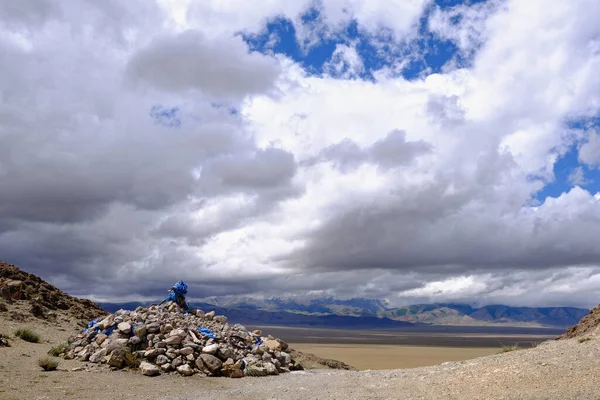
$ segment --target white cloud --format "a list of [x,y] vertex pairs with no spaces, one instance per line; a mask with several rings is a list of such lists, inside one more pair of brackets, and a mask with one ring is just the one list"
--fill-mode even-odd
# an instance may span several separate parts
[[[375,36],[389,30],[401,41],[417,34],[414,25],[427,1],[325,1],[314,31],[303,28],[299,18],[313,2],[267,1],[260,5],[237,1],[178,3],[168,0],[135,14],[135,3],[108,2],[79,20],[80,2],[65,2],[30,15],[18,10],[0,14],[0,60],[7,61],[0,79],[0,184],[9,190],[0,191],[0,254],[64,284],[66,289],[105,297],[130,295],[121,278],[145,280],[139,296],[160,292],[173,280],[185,278],[202,294],[280,291],[378,296],[401,293],[409,297],[509,300],[517,295],[524,304],[551,302],[539,293],[548,289],[552,301],[586,302],[584,295],[598,294],[591,286],[577,284],[585,275],[596,280],[600,254],[596,241],[600,233],[599,198],[578,187],[534,207],[527,205],[543,183],[530,180],[532,174],[551,180],[552,165],[574,140],[564,120],[592,115],[600,104],[598,1],[557,1],[550,8],[542,0],[504,2],[501,7],[479,6],[434,14],[430,21],[437,33],[454,41],[473,56],[473,68],[455,68],[410,81],[379,70],[372,82],[356,79],[367,67],[357,54],[356,43],[340,44],[328,66],[331,75],[312,76],[288,58],[252,53],[235,32],[261,32],[267,20],[280,16],[291,18],[303,37],[316,41],[315,32],[331,34],[355,17],[360,28]],[[179,107],[182,123],[177,130],[156,124],[149,114],[155,104]],[[583,130],[577,138],[590,137],[578,155],[584,163],[597,165],[597,134]],[[213,99],[233,103],[239,114],[214,106]],[[464,17],[457,27],[448,22],[457,11]],[[130,85],[132,76],[150,84]],[[581,175],[573,174],[573,183],[581,183]]]

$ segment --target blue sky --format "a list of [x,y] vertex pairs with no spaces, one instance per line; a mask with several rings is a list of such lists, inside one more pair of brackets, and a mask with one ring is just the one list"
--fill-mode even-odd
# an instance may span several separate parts
[[[385,67],[390,67],[404,60],[410,60],[398,73],[407,80],[420,78],[429,74],[442,72],[443,67],[451,62],[457,67],[471,68],[475,54],[466,57],[451,40],[446,40],[431,32],[428,27],[428,19],[433,9],[438,7],[444,10],[464,4],[471,5],[488,1],[486,0],[436,0],[426,10],[419,21],[418,37],[410,41],[396,42],[385,32],[375,37],[364,32],[359,28],[357,21],[353,21],[340,32],[333,33],[329,39],[320,40],[316,44],[303,47],[298,41],[293,23],[285,18],[272,19],[261,34],[252,36],[242,35],[252,50],[268,53],[282,54],[296,61],[312,74],[319,75],[329,72],[324,68],[331,60],[337,45],[349,45],[355,42],[357,52],[363,62],[364,69],[352,79],[374,80],[373,73]],[[547,181],[543,189],[534,195],[534,201],[542,203],[547,197],[557,197],[578,185],[593,193],[600,192],[600,171],[579,162],[578,155],[581,143],[574,143],[568,151],[560,155],[554,165],[554,179]],[[313,8],[302,16],[302,21],[306,24],[311,24],[320,18],[319,10]],[[600,127],[600,119],[587,120],[587,129]],[[585,124],[568,122],[564,127],[582,129]],[[459,23],[462,16],[458,15],[452,22]],[[343,79],[344,68],[338,78]]]

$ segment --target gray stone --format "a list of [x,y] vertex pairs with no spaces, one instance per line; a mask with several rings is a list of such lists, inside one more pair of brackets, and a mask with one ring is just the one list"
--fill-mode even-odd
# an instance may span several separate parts
[[106,334],[100,333],[96,336],[95,340],[96,344],[100,345],[104,344],[103,343],[108,337]]
[[134,346],[140,343],[141,341],[141,339],[137,336],[133,336],[129,339],[128,343],[129,345],[133,345]]
[[147,331],[147,327],[145,325],[141,325],[141,326],[134,327],[134,335],[140,337],[138,338],[142,338],[146,335]]
[[210,320],[212,320],[215,315],[215,311],[212,311],[205,314],[205,319]]
[[166,363],[169,363],[170,361],[168,357],[164,355],[158,355],[156,358],[155,363],[158,365],[162,365]]
[[175,358],[171,363],[171,366],[175,369],[184,363],[182,359],[178,357],[179,358]]
[[119,323],[117,328],[119,332],[120,333],[126,335],[130,335],[131,331],[131,326],[129,323],[125,322],[120,322],[122,323]]
[[207,346],[206,346],[202,349],[202,353],[213,355],[215,355],[219,349],[219,346],[216,344],[212,344]]
[[118,368],[122,368],[126,361],[125,357],[126,357],[126,350],[120,347],[113,350],[108,357],[107,361],[108,365]]
[[192,368],[187,364],[183,364],[177,368],[177,371],[182,375],[186,376],[190,376],[194,374],[194,372]]
[[183,338],[179,336],[171,336],[164,340],[167,345],[179,345],[182,341]]
[[107,350],[105,349],[101,349],[92,354],[89,359],[89,362],[95,363],[99,363],[103,361],[106,356]]
[[150,359],[154,358],[158,355],[158,351],[156,349],[152,349],[150,350],[149,350],[144,353],[144,357]]
[[143,361],[140,365],[140,369],[143,375],[150,376],[155,376],[160,374],[160,371],[158,367],[150,363]]
[[213,317],[213,320],[222,324],[228,323],[227,322],[227,317],[222,315],[221,315]]
[[222,360],[226,360],[229,358],[233,357],[233,352],[230,348],[226,347],[219,347],[217,353],[217,357],[221,359]]
[[179,350],[179,354],[182,355],[186,356],[190,354],[193,354],[194,350],[192,347],[185,347]]
[[222,366],[222,362],[216,357],[209,354],[201,354],[197,360],[196,359],[196,363],[199,369],[201,369],[201,366],[197,364],[200,360],[206,369],[212,373],[214,373],[219,370]]
[[185,330],[181,329],[175,329],[171,331],[170,330],[169,336],[178,336],[182,338],[182,339],[186,337],[187,336],[187,332]]

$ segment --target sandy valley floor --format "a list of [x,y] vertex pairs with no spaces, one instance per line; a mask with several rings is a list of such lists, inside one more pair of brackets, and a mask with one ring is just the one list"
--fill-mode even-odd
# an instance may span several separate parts
[[498,353],[499,348],[468,348],[425,346],[383,345],[343,344],[297,344],[291,343],[291,347],[297,350],[318,355],[325,358],[338,360],[362,370],[372,370],[413,368],[438,364],[448,361],[460,361]]

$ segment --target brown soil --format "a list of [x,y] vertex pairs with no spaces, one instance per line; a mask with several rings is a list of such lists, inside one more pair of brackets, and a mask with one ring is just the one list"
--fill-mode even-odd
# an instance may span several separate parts
[[598,334],[600,333],[600,305],[591,310],[589,314],[582,319],[578,324],[568,329],[566,333],[558,337],[557,339],[566,339],[586,336]]

